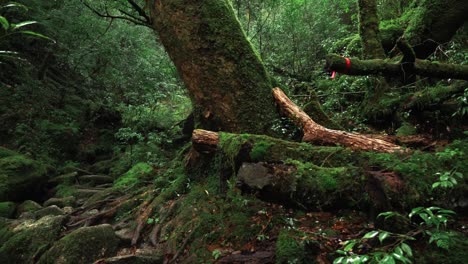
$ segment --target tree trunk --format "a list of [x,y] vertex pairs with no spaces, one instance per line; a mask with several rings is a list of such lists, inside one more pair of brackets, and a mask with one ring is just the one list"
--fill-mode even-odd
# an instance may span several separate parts
[[206,0],[178,1],[160,0],[155,2],[151,9],[151,15],[154,27],[158,32],[161,41],[176,67],[189,92],[194,108],[196,127],[217,131],[244,132],[263,134],[272,134],[270,128],[273,121],[279,117],[275,107],[273,97],[271,93],[272,83],[259,56],[246,38],[239,22],[235,16],[232,8],[228,0]]
[[359,10],[359,32],[363,48],[363,57],[368,59],[372,59],[385,58],[385,54],[381,42],[379,30],[379,19],[377,13],[377,6],[375,0],[358,0]]
[[408,26],[405,31],[404,36],[414,50],[418,59],[425,59],[433,53],[439,45],[446,43],[452,39],[458,29],[467,21],[468,7],[468,1],[464,0],[420,0],[414,2],[412,8],[404,15],[410,18]]

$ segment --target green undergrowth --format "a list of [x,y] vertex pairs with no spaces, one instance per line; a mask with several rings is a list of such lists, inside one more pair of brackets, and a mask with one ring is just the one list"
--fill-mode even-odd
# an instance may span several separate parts
[[364,156],[368,158],[368,162],[370,166],[377,166],[383,170],[396,172],[407,186],[411,186],[411,192],[408,190],[399,193],[399,197],[395,197],[401,202],[405,202],[404,207],[408,209],[416,206],[420,202],[422,197],[427,197],[427,202],[440,198],[446,206],[454,207],[454,204],[448,202],[448,198],[442,199],[448,194],[442,191],[433,190],[431,186],[435,182],[440,179],[438,175],[445,173],[452,175],[455,173],[459,173],[464,176],[455,189],[450,191],[450,199],[454,200],[461,199],[468,188],[466,181],[466,176],[468,173],[468,160],[467,156],[468,150],[468,140],[456,140],[444,148],[434,153],[417,151],[411,154],[364,153]]

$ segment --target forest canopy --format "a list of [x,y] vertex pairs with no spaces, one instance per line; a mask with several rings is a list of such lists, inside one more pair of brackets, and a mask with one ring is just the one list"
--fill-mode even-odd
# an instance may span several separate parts
[[172,0],[0,1],[0,259],[6,263],[463,263],[467,256],[467,244],[468,64],[467,22],[468,2],[463,0],[210,0],[188,1]]

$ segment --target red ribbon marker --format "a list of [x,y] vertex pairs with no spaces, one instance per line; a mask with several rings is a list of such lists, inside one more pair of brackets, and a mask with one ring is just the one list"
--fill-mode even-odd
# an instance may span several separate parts
[[332,71],[331,77],[329,78],[334,79],[336,76],[336,71]]
[[343,72],[344,74],[348,73],[351,67],[351,62],[349,58],[345,58],[346,63],[346,67],[344,71]]

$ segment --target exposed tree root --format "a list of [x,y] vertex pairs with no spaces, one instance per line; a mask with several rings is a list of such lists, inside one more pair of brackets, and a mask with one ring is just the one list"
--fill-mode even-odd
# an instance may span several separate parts
[[152,230],[150,234],[150,239],[151,243],[155,246],[157,246],[159,242],[159,234],[161,230],[162,226],[167,218],[172,214],[177,206],[176,207],[177,202],[175,201],[173,201],[167,210],[166,209],[164,213],[161,217],[159,223],[156,224]]

